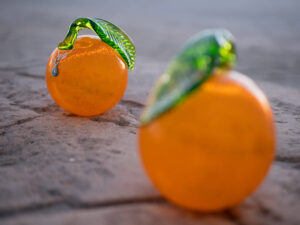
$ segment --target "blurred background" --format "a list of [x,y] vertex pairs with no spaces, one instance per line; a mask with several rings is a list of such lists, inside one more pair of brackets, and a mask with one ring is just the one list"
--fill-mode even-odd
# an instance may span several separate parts
[[[35,0],[0,0],[0,224],[103,224],[107,225],[124,224],[223,224],[257,224],[266,225],[299,224],[300,200],[300,138],[299,72],[300,64],[300,0],[126,0],[55,0],[51,1]],[[136,135],[140,114],[146,98],[156,78],[162,74],[170,59],[193,34],[208,28],[227,28],[236,38],[238,58],[237,70],[246,74],[255,80],[267,95],[271,103],[275,117],[278,138],[276,158],[268,177],[259,190],[238,207],[219,214],[197,214],[180,209],[166,202],[154,188],[144,173],[137,151]],[[51,52],[65,36],[72,21],[79,17],[97,17],[110,21],[123,29],[133,40],[136,46],[137,54],[135,69],[130,71],[128,87],[122,101],[109,111],[95,118],[80,118],[68,114],[54,104],[47,91],[44,76],[45,66]]]
[[225,1],[213,0],[188,0],[184,1],[176,0],[84,0],[59,0],[47,1],[29,0],[25,1],[1,0],[0,5],[0,60],[1,64],[16,62],[20,60],[34,60],[38,59],[45,63],[49,55],[54,48],[64,37],[71,22],[78,17],[98,17],[108,20],[124,29],[134,40],[137,50],[137,65],[144,62],[151,62],[165,65],[191,35],[208,28],[228,28],[236,38],[237,42],[239,59],[237,69],[256,79],[261,79],[291,86],[299,87],[300,81],[298,66],[300,62],[300,1],[296,0],[229,0]]

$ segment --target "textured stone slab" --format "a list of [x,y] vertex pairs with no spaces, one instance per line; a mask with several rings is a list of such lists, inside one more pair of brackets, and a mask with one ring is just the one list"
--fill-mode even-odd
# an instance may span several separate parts
[[95,209],[85,210],[75,210],[72,212],[62,213],[46,219],[43,215],[38,215],[34,218],[27,216],[23,216],[17,217],[13,220],[4,220],[3,222],[8,225],[17,224],[22,224],[26,225],[33,224],[45,225],[56,224],[71,224],[78,225],[87,223],[91,225],[109,225],[118,224],[122,225],[141,224],[145,224],[149,225],[156,224],[168,225],[193,224],[205,225],[209,224],[214,225],[233,225],[237,223],[231,221],[231,218],[224,214],[203,215],[184,211],[168,204],[163,203],[161,204],[144,204],[128,205],[116,207],[109,207],[99,210]]
[[262,82],[261,86],[266,93],[269,97],[272,107],[276,123],[277,133],[277,160],[281,161],[296,162],[300,163],[300,106],[299,101],[300,97],[300,93],[297,89],[289,87],[285,87],[273,84]]
[[239,225],[241,224],[246,225],[258,224],[269,225],[280,225],[285,224],[294,225],[298,225],[300,220],[299,211],[299,190],[300,179],[298,167],[292,168],[285,164],[277,164],[272,167],[271,173],[268,178],[257,192],[240,205],[224,212],[207,214],[193,212],[178,208],[162,200],[152,198],[150,199],[137,199],[134,201],[126,201],[111,202],[108,204],[91,204],[85,205],[57,204],[55,208],[61,210],[58,214],[51,206],[40,209],[36,208],[28,211],[24,211],[12,218],[4,218],[3,223],[8,225],[19,224],[25,225],[36,224],[42,225],[59,224],[101,224],[105,225],[116,224],[122,224],[126,225],[135,224],[186,224]]
[[[155,73],[159,74],[163,67],[158,64],[145,63],[138,66],[136,71],[132,73],[128,90],[122,101],[111,110],[103,115],[92,118],[80,118],[69,114],[58,108],[49,97],[44,86],[44,80],[36,77],[43,77],[43,68],[24,68],[15,73],[2,71],[1,84],[12,83],[14,88],[3,87],[0,92],[3,97],[1,107],[8,110],[2,110],[2,116],[0,120],[1,128],[0,142],[2,147],[0,162],[1,167],[0,174],[0,215],[9,223],[16,224],[20,221],[25,221],[29,224],[62,224],[75,221],[82,221],[89,217],[91,222],[101,220],[105,224],[110,224],[110,218],[119,218],[117,215],[125,213],[127,219],[123,224],[130,224],[142,221],[160,221],[171,225],[174,218],[163,215],[170,210],[176,219],[181,214],[189,213],[167,205],[150,183],[143,172],[137,155],[136,136],[139,115],[154,79],[150,79],[151,71],[156,69]],[[212,223],[226,222],[236,224],[241,220],[245,224],[259,223],[266,224],[275,224],[281,221],[291,224],[300,219],[296,212],[300,209],[299,200],[300,180],[299,165],[299,140],[295,134],[299,133],[298,107],[295,103],[300,94],[297,90],[265,82],[258,82],[271,100],[277,127],[278,137],[277,159],[286,163],[276,162],[271,171],[271,175],[259,191],[240,206],[217,217],[211,215],[196,217],[196,221],[204,222],[212,217]],[[182,223],[190,224],[194,219],[184,217]],[[137,211],[146,216],[140,217],[133,216]],[[10,117],[11,111],[15,113],[16,117]]]
[[[24,3],[10,0],[1,0],[0,5],[0,108],[0,224],[58,224],[99,224],[103,225],[118,224],[191,224],[282,225],[300,225],[300,123],[300,78],[299,73],[300,29],[299,16],[300,2],[291,0],[283,1],[228,1],[222,5],[219,0],[205,1],[194,0],[184,1],[167,0],[158,2],[154,1],[84,1],[56,1],[46,2],[29,0]],[[201,214],[180,209],[164,200],[151,184],[141,166],[137,150],[136,135],[139,116],[146,99],[156,79],[165,69],[168,61],[178,50],[188,37],[204,28],[226,27],[236,36],[239,55],[237,70],[245,73],[255,80],[267,95],[273,108],[278,140],[276,158],[268,177],[257,191],[242,204],[225,212],[213,214]],[[97,16],[113,22],[125,29],[135,41],[137,49],[136,68],[130,73],[128,88],[122,101],[110,111],[100,116],[92,118],[79,118],[65,112],[56,106],[48,95],[44,79],[44,68],[49,54],[65,34],[66,28],[72,20],[79,16]]]

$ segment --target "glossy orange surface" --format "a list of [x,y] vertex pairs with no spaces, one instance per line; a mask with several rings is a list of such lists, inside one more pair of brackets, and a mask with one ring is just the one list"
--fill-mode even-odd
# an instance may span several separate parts
[[[67,111],[80,116],[92,116],[100,114],[112,108],[122,97],[126,89],[128,77],[128,71],[127,66],[121,56],[115,50],[105,43],[100,40],[97,36],[82,36],[77,38],[74,44],[74,49],[70,50],[61,50],[55,49],[49,59],[46,71],[46,80],[49,93],[57,104]],[[51,71],[55,64],[55,60],[59,53],[62,57],[58,65],[58,76],[52,76]]]
[[187,208],[203,211],[211,211],[220,210],[238,204],[255,190],[265,176],[274,157],[275,135],[272,113],[268,101],[260,89],[247,77],[236,72],[232,72],[227,75],[214,75],[209,80],[177,106],[166,112],[148,124],[141,127],[139,131],[139,145],[142,161],[147,172],[154,184],[165,197],[175,203]]

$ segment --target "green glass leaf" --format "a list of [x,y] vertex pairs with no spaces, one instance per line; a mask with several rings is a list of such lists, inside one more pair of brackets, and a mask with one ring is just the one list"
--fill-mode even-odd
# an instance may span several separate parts
[[134,68],[135,56],[136,56],[135,47],[133,43],[127,34],[119,28],[113,24],[109,22],[102,19],[96,18],[79,18],[74,20],[70,26],[67,34],[64,40],[58,45],[58,49],[65,50],[72,49],[75,41],[77,37],[78,31],[82,29],[90,29],[94,31],[100,38],[104,42],[113,48],[119,53],[126,63],[129,69],[131,70]]
[[214,73],[216,69],[225,71],[230,69],[234,66],[236,59],[234,40],[232,34],[226,30],[221,29],[217,30],[207,30],[194,36],[183,48],[178,55],[173,58],[165,72],[158,81],[146,107],[141,117],[141,124],[144,125],[150,122],[160,115],[178,104],[194,90],[198,88]]

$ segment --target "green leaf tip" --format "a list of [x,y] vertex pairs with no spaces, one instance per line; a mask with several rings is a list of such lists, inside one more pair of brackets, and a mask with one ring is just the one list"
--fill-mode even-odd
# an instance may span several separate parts
[[82,29],[90,29],[94,31],[98,35],[101,40],[110,46],[114,49],[119,53],[126,63],[129,69],[132,70],[134,67],[135,58],[136,54],[135,47],[132,41],[128,35],[123,31],[115,25],[105,20],[97,18],[79,18],[74,20],[70,26],[67,34],[64,40],[58,45],[58,49],[65,50],[72,49],[75,41],[77,37],[78,31]]
[[218,29],[214,30],[206,30],[192,37],[172,60],[163,75],[159,79],[150,97],[147,105],[140,119],[141,125],[146,125],[163,113],[177,105],[194,90],[198,88],[217,70],[229,70],[235,66],[236,59],[234,39],[229,31],[222,29]]

